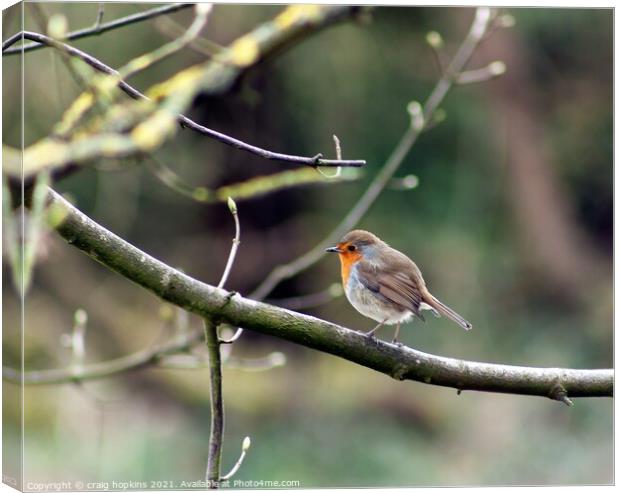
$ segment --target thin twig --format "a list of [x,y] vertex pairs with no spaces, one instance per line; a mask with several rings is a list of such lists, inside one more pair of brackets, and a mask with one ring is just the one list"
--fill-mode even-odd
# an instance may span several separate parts
[[[105,32],[170,13],[191,7],[195,4],[176,4],[166,5],[158,7],[101,24],[68,33],[66,37],[67,40],[73,40],[101,34]],[[10,49],[8,48],[22,38],[22,33],[16,33],[3,42],[3,55],[12,55],[39,49],[49,45],[46,43],[36,42]]]
[[229,197],[228,200],[228,207],[234,219],[235,225],[235,235],[233,239],[231,248],[225,269],[219,282],[217,288],[223,288],[227,280],[235,259],[240,242],[240,224],[237,207],[233,199]]
[[242,450],[240,456],[230,472],[225,475],[220,479],[224,480],[228,480],[234,476],[241,466],[250,447],[251,443],[250,437],[245,437],[242,443]]
[[242,334],[243,332],[243,328],[239,327],[238,327],[235,332],[230,338],[226,339],[220,339],[220,343],[225,344],[231,344],[238,340]]
[[[225,269],[217,287],[219,288],[223,288],[226,282],[235,259],[239,244],[240,244],[240,225],[237,207],[233,199],[229,197],[228,200],[228,207],[233,216],[235,223],[235,234]],[[223,339],[218,337],[219,342],[225,344],[231,344],[235,339]]]
[[470,70],[462,72],[456,75],[456,82],[459,84],[469,84],[487,81],[503,75],[506,71],[506,65],[501,61],[496,61],[491,63],[487,66],[479,69]]
[[[225,48],[210,40],[205,38],[200,38],[192,41],[189,46],[196,51],[204,56],[211,57],[216,55],[225,49]],[[155,28],[157,29],[163,34],[171,38],[174,37],[178,37],[185,29],[182,25],[173,20],[168,17],[160,17],[155,22]]]
[[444,75],[447,64],[445,60],[445,53],[443,52],[443,48],[444,44],[441,36],[437,31],[432,31],[427,34],[426,39],[427,42],[431,48],[431,52],[432,52],[439,75],[442,76]]
[[[321,166],[328,167],[360,167],[366,164],[366,160],[345,160],[316,158],[316,156],[309,157],[293,155],[275,152],[252,145],[235,138],[201,125],[183,115],[178,115],[178,121],[182,126],[236,148],[259,156],[266,159],[294,164],[300,164],[313,167]],[[51,37],[38,33],[25,31],[19,34],[26,39],[35,40],[45,45],[61,47],[67,54],[79,58],[98,71],[108,74],[118,75],[117,71],[102,62],[98,59],[68,44],[55,41]],[[117,87],[134,99],[150,100],[147,96],[123,80],[119,80]]]
[[212,8],[212,4],[202,3],[196,4],[194,21],[181,36],[167,43],[153,51],[134,59],[119,69],[115,75],[120,79],[127,79],[139,72],[165,59],[184,48],[196,38],[207,23]]
[[155,345],[132,354],[108,361],[86,365],[76,371],[76,368],[68,368],[45,370],[35,370],[22,373],[14,368],[2,367],[2,376],[5,381],[29,385],[44,385],[69,383],[77,381],[85,381],[106,378],[129,371],[137,370],[158,362],[168,355],[189,349],[203,337],[203,330],[196,330],[175,337],[163,343]]
[[[89,78],[84,72],[84,67],[80,66],[77,61],[62,49],[60,40],[66,38],[66,30],[68,26],[66,17],[62,14],[57,14],[50,16],[47,15],[41,3],[31,2],[29,6],[40,29],[46,31],[53,43],[53,47],[59,52],[61,60],[77,85],[81,90],[90,92],[93,97],[96,96],[89,84]],[[95,99],[97,109],[102,113],[106,110],[103,102]]]
[[469,32],[459,49],[426,101],[421,114],[422,118],[422,126],[410,125],[405,133],[384,165],[363,195],[336,228],[331,232],[315,247],[293,261],[276,267],[250,295],[251,298],[260,300],[265,298],[279,283],[304,271],[321,259],[325,252],[325,248],[333,244],[358,223],[374,203],[386,186],[387,186],[424,129],[432,119],[434,113],[452,86],[455,75],[464,69],[483,36],[491,16],[491,9],[484,7],[476,9],[475,17]]
[[216,325],[210,319],[204,319],[204,326],[206,343],[209,356],[210,388],[211,420],[208,457],[206,475],[207,485],[209,489],[214,489],[218,487],[220,479],[220,468],[222,449],[222,444],[224,429],[224,415],[222,389],[222,381],[220,345],[218,338]]
[[[284,354],[280,352],[273,352],[263,357],[253,358],[241,358],[230,356],[222,357],[223,366],[228,369],[250,372],[262,372],[286,365],[286,358]],[[177,354],[161,358],[157,363],[156,368],[182,370],[193,370],[209,367],[208,359],[201,356],[185,354]]]
[[[103,362],[83,365],[77,370],[75,364],[67,368],[32,370],[23,373],[15,368],[7,367],[2,367],[2,376],[3,380],[21,385],[51,385],[90,381],[108,378],[121,374],[146,368],[182,370],[188,369],[199,369],[208,367],[208,359],[184,353],[192,349],[203,337],[205,333],[201,330],[194,330],[184,335],[178,335],[167,341],[150,347],[129,355]],[[280,352],[273,352],[263,357],[247,358],[229,357],[223,362],[223,366],[229,369],[250,372],[261,372],[280,367],[286,364],[286,356]]]
[[96,20],[92,28],[95,32],[100,32],[101,26],[105,12],[105,2],[100,2],[98,5],[98,10]]
[[[334,134],[333,136],[334,143],[335,145],[336,157],[337,161],[342,159],[342,152],[339,138]],[[327,178],[332,179],[337,178],[341,175],[342,169],[341,167],[337,167],[336,172],[332,175],[327,174],[318,167],[316,168],[320,173],[320,174]]]

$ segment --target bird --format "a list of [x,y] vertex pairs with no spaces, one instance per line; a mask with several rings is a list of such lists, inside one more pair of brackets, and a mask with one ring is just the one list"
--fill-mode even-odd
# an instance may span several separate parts
[[433,296],[429,291],[419,268],[411,259],[401,252],[391,247],[372,233],[362,230],[353,230],[343,236],[336,246],[327,248],[326,252],[337,253],[340,259],[342,282],[347,299],[359,313],[380,323],[366,334],[372,339],[379,328],[385,325],[397,325],[392,342],[399,345],[398,338],[401,323],[408,321],[414,316],[425,321],[422,311],[428,310],[436,317],[445,316],[466,330],[470,330],[473,325],[460,315]]

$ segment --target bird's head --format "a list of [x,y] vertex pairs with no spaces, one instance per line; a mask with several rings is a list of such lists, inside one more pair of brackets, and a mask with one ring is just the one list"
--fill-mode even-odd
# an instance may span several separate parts
[[386,244],[372,233],[362,230],[353,230],[345,235],[334,247],[331,247],[325,250],[331,253],[338,253],[342,261],[355,262],[363,258],[373,258],[380,247]]

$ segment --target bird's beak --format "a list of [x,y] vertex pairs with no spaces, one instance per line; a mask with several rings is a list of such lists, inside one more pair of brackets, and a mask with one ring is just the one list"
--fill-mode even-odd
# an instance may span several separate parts
[[331,247],[326,249],[325,251],[331,253],[340,253],[342,252],[336,245],[335,247]]

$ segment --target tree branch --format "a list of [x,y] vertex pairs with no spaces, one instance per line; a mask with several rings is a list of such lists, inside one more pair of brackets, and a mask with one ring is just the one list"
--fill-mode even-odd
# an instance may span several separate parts
[[[319,155],[306,157],[275,152],[252,145],[235,138],[201,125],[181,114],[177,118],[181,126],[212,138],[232,147],[257,155],[265,159],[296,164],[300,164],[313,167],[323,166],[330,167],[361,167],[367,163],[363,160],[324,159]],[[111,75],[119,75],[118,71],[110,67],[98,59],[70,45],[63,43],[43,34],[28,31],[24,31],[18,34],[26,39],[34,40],[43,45],[50,46],[63,50],[65,54],[78,58],[100,72]],[[119,80],[118,88],[134,99],[151,100],[147,96],[123,80]],[[79,169],[72,163],[68,163],[63,168],[54,170],[54,176],[63,176],[67,173]],[[22,176],[21,166],[8,166],[5,171],[9,174],[18,177]],[[29,174],[27,169],[24,177],[29,178]]]
[[210,189],[204,186],[193,186],[187,183],[165,164],[160,160],[151,155],[149,159],[151,164],[150,168],[157,179],[176,192],[195,201],[208,204],[226,202],[230,196],[237,200],[253,199],[263,195],[289,188],[316,184],[339,183],[358,179],[362,173],[357,169],[348,169],[346,173],[337,173],[338,176],[329,177],[318,169],[306,167],[291,169],[267,175],[262,175],[238,182],[222,186],[216,189]]
[[132,370],[140,369],[157,363],[168,355],[174,354],[188,349],[203,338],[204,334],[200,329],[184,334],[180,334],[172,339],[160,344],[156,344],[135,353],[105,362],[89,364],[79,368],[72,367],[68,368],[45,370],[35,370],[22,373],[15,369],[3,366],[2,373],[3,380],[24,385],[44,385],[69,383],[79,381],[79,382],[104,378]]
[[[177,4],[165,5],[121,18],[105,23],[96,22],[94,26],[69,33],[66,37],[67,40],[73,40],[101,34],[105,32],[153,18],[178,11],[187,8],[191,7],[195,4]],[[37,42],[9,49],[9,47],[22,39],[22,33],[20,32],[13,35],[3,42],[2,49],[4,55],[13,55],[33,51],[50,45],[46,43]],[[98,13],[97,20],[100,20],[101,8]]]
[[72,245],[112,270],[152,292],[160,298],[217,323],[223,322],[277,337],[314,349],[331,354],[386,374],[399,380],[410,380],[458,389],[542,396],[565,402],[565,398],[578,397],[613,396],[613,369],[592,370],[524,367],[468,361],[438,356],[381,341],[368,339],[365,335],[320,319],[258,302],[198,281],[153,258],[102,227],[75,208],[50,189],[49,200],[65,217],[56,228],[58,233]]
[[224,417],[222,387],[222,364],[216,324],[212,320],[205,318],[204,323],[205,335],[209,358],[210,386],[211,423],[210,430],[208,458],[206,476],[206,481],[209,489],[217,488],[220,480],[220,469],[224,428]]
[[[129,117],[142,119],[130,135],[105,132],[99,134],[83,136],[76,141],[62,142],[48,138],[38,142],[25,149],[23,156],[23,175],[27,178],[45,168],[53,168],[55,174],[63,175],[74,170],[77,163],[103,155],[108,157],[123,156],[144,151],[143,147],[156,147],[174,131],[165,113],[183,111],[197,92],[213,95],[225,91],[249,69],[271,55],[319,30],[357,14],[360,7],[344,6],[307,6],[295,5],[284,10],[278,17],[236,40],[230,47],[225,49],[212,61],[186,69],[170,79],[155,86],[150,93],[157,100],[165,100],[161,107],[165,111],[152,115],[153,121],[144,119],[145,107],[123,107],[121,111]],[[365,160],[345,160],[323,159],[321,153],[311,157],[291,155],[265,150],[197,124],[182,114],[176,118],[181,125],[225,143],[267,159],[311,166],[364,166]],[[67,54],[81,58],[95,69],[111,75],[119,73],[93,57],[65,44],[60,45],[49,37],[36,33],[24,32],[19,35],[53,46],[63,46]],[[21,159],[14,159],[15,150],[6,147],[5,152],[10,155],[5,166],[5,172],[15,178],[22,178]],[[118,82],[119,88],[135,99],[150,99],[122,80]],[[78,105],[66,111],[65,115],[71,122],[88,110],[85,106]],[[103,120],[96,125],[105,126]]]

